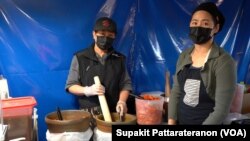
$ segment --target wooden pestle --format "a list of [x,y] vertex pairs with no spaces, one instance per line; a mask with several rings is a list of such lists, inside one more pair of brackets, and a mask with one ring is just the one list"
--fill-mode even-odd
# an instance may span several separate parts
[[[98,95],[99,101],[103,115],[105,121],[112,122],[111,114],[110,113],[107,103],[105,96],[106,95]],[[97,76],[95,76],[94,79],[95,84],[101,84],[100,81],[99,77]]]

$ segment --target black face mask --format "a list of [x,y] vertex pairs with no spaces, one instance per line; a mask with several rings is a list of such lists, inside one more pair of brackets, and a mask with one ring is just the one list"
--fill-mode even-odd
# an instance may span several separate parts
[[189,36],[195,44],[201,44],[205,43],[211,39],[212,37],[210,35],[212,30],[211,28],[197,27],[190,27],[190,32]]
[[113,43],[114,39],[109,37],[103,36],[97,36],[97,40],[96,43],[99,48],[103,50],[107,50],[111,48]]

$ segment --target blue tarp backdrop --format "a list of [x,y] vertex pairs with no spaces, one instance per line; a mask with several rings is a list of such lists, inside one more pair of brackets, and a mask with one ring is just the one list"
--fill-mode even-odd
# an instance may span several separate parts
[[[164,91],[165,85],[165,72],[168,71],[173,75],[178,55],[192,44],[188,37],[189,29],[189,22],[192,10],[200,3],[207,0],[76,0],[72,1],[66,0],[0,0],[0,73],[6,77],[8,81],[10,94],[12,97],[29,96],[33,96],[37,99],[39,138],[40,141],[46,140],[45,133],[47,129],[44,119],[45,115],[56,110],[57,105],[63,109],[73,109],[77,108],[75,97],[65,92],[64,87],[73,54],[77,51],[86,47],[93,42],[92,33],[94,23],[96,19],[102,16],[112,17],[117,22],[118,28],[118,36],[113,47],[127,56],[127,67],[133,83],[133,89],[136,94],[147,91]],[[250,32],[249,21],[250,17],[249,0],[214,0],[226,17],[226,22],[224,28],[216,37],[216,41],[231,54],[237,63],[238,75],[238,82],[250,83],[250,68],[249,64],[250,60]]]

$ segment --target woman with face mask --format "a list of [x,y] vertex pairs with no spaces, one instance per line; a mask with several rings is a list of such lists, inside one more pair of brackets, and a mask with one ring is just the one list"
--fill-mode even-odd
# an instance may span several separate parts
[[221,124],[226,117],[230,110],[230,106],[233,98],[236,86],[236,67],[233,58],[225,51],[214,42],[214,38],[217,33],[221,31],[225,21],[224,17],[215,4],[211,2],[201,3],[193,12],[190,24],[190,30],[189,37],[194,43],[193,47],[187,49],[180,54],[176,67],[176,71],[174,79],[174,83],[171,92],[168,108],[168,125],[183,124],[201,125],[214,124]]
[[[128,112],[126,102],[128,98],[129,94],[132,89],[131,82],[130,78],[126,69],[125,60],[126,59],[124,55],[114,50],[112,45],[117,33],[116,23],[111,19],[107,17],[101,17],[96,21],[92,35],[93,35],[94,43],[88,47],[76,53],[73,57],[65,89],[69,92],[73,94],[78,96],[80,109],[82,109],[90,112],[94,111],[96,113],[101,112],[98,95],[105,95],[110,112],[118,112],[122,115]],[[101,85],[95,84],[94,79],[95,76],[99,76],[100,81]]]

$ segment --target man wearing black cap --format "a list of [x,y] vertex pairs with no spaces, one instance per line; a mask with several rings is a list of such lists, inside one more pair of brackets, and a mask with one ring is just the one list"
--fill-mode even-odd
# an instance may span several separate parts
[[212,124],[221,124],[226,117],[230,110],[230,106],[233,98],[236,86],[236,68],[235,63],[232,57],[214,42],[214,36],[221,31],[225,21],[224,17],[215,4],[210,2],[200,4],[193,12],[190,24],[190,31],[189,36],[193,42],[194,46],[183,51],[180,55],[177,64],[173,87],[171,93],[168,108],[168,125],[179,124],[197,124],[201,125]]
[[[105,95],[110,112],[118,111],[121,115],[127,113],[127,107],[126,102],[130,91],[132,90],[131,81],[126,69],[125,62],[125,56],[115,51],[112,45],[114,40],[117,33],[117,29],[116,24],[113,20],[107,17],[100,17],[96,22],[94,27],[93,34],[94,43],[87,48],[80,51],[75,54],[72,61],[66,85],[66,90],[69,92],[78,96],[79,100],[80,109],[84,109],[89,111],[93,110],[98,112],[100,106],[99,104],[98,95],[106,94]],[[99,76],[100,81],[101,85],[94,84],[94,76]]]

